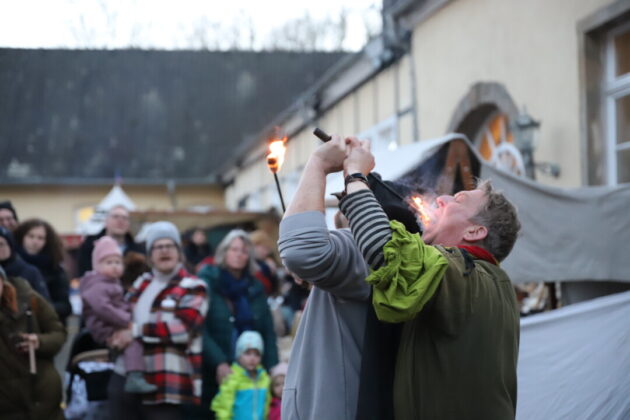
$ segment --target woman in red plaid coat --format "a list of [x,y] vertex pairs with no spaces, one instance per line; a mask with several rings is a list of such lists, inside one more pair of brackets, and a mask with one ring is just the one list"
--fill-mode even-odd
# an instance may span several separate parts
[[186,406],[200,404],[201,386],[201,337],[200,332],[207,309],[207,299],[205,282],[189,275],[183,267],[180,234],[171,222],[157,222],[152,225],[147,234],[146,246],[152,271],[140,276],[129,291],[127,297],[133,308],[133,320],[130,328],[116,332],[110,341],[111,346],[123,348],[134,339],[140,340],[144,348],[145,380],[157,386],[157,392],[148,394],[127,394],[123,392],[124,376],[124,365],[119,356],[108,389],[110,411],[109,418],[116,419],[128,418],[147,419],[183,419]]

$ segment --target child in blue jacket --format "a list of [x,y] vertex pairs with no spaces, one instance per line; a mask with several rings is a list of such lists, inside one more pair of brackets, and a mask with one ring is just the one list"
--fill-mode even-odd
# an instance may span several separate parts
[[236,345],[235,363],[231,366],[232,373],[227,376],[220,386],[219,392],[214,398],[211,404],[211,409],[215,414],[217,420],[262,420],[267,419],[271,397],[270,392],[270,378],[260,363],[263,351],[263,341],[261,335],[255,331],[244,331],[237,340]]

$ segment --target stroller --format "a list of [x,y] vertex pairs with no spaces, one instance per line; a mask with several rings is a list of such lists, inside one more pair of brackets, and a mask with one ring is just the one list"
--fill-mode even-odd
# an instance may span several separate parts
[[93,420],[106,418],[106,413],[104,409],[104,405],[107,399],[107,386],[113,370],[113,365],[110,361],[109,348],[96,343],[87,329],[82,329],[73,340],[70,356],[65,375],[66,391],[66,406],[65,415],[68,420],[82,419]]

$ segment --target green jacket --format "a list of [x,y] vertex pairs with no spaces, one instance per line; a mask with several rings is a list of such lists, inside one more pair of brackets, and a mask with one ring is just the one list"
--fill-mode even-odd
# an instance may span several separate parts
[[[233,347],[236,332],[233,326],[233,316],[230,302],[220,294],[219,285],[220,268],[214,266],[206,266],[197,275],[206,281],[209,300],[209,306],[205,321],[203,336],[203,382],[202,405],[207,407],[218,390],[216,382],[216,367],[222,363],[231,364],[234,360],[235,349]],[[264,344],[262,363],[265,368],[269,369],[278,363],[278,352],[272,317],[262,285],[259,281],[251,277],[248,291],[251,308],[254,318],[254,329],[261,334]]]
[[252,379],[245,370],[237,362],[231,365],[232,374],[227,377],[220,387],[219,392],[212,401],[211,408],[215,413],[217,420],[262,420],[267,419],[269,411],[269,407],[271,399],[270,386],[270,379],[267,373],[262,366],[257,366],[257,375],[256,379]]
[[392,238],[384,248],[385,265],[369,275],[367,280],[373,287],[373,304],[380,319],[391,322],[404,322],[397,360],[394,387],[395,418],[399,420],[514,419],[516,406],[516,373],[519,339],[519,314],[512,285],[506,273],[497,265],[475,258],[459,248],[425,245],[419,235],[410,234],[398,222],[391,222]]
[[[53,358],[64,344],[66,332],[52,306],[31,288],[27,281],[21,278],[11,278],[7,281],[16,288],[18,313],[13,313],[3,306],[0,311],[0,417],[18,420],[35,419],[55,420],[64,418],[60,405],[62,401],[61,380],[53,364]],[[21,354],[16,351],[14,343],[14,334],[20,332],[27,332],[27,321],[26,310],[30,307],[33,313],[32,330],[39,338],[39,347],[36,351],[36,362],[37,374],[33,379],[30,375],[28,354]]]

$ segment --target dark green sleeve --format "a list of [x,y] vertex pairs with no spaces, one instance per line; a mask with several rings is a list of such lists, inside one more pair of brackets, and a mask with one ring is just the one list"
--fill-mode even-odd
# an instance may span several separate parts
[[486,287],[486,282],[480,281],[480,273],[476,270],[473,260],[469,257],[468,262],[460,249],[452,247],[444,247],[438,246],[437,248],[448,262],[443,279],[431,302],[431,321],[434,326],[446,334],[454,336],[458,334],[462,326],[470,316],[473,306],[473,295],[478,297],[488,295],[482,289]]
[[39,340],[39,347],[36,352],[40,356],[47,358],[53,358],[59,351],[63,345],[66,337],[66,331],[64,327],[52,306],[45,299],[35,292],[32,292],[32,297],[31,301],[33,308],[33,314],[37,319],[37,323],[39,327],[39,333],[37,333]]
[[229,363],[229,360],[227,356],[213,338],[204,330],[203,337],[203,356],[204,362],[207,366],[211,366],[215,367],[223,363]]
[[258,301],[256,305],[260,314],[260,330],[264,343],[263,365],[264,365],[266,369],[270,369],[278,363],[278,358],[277,341],[272,316],[264,294],[260,294],[256,301]]
[[218,274],[218,268],[211,266],[205,266],[198,274],[199,277],[205,280],[207,288],[207,293],[209,301],[209,304],[203,329],[202,341],[203,345],[203,356],[204,364],[213,368],[223,363],[230,363],[231,359],[223,350],[216,340],[211,336],[209,332],[213,326],[209,324],[214,321],[212,315],[214,311],[213,305],[218,305],[217,298],[212,291],[212,281]]

